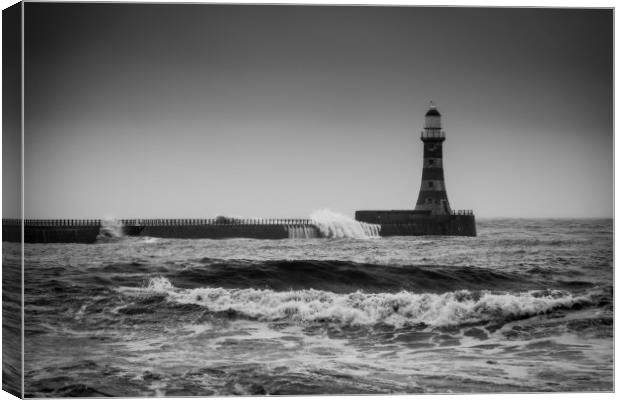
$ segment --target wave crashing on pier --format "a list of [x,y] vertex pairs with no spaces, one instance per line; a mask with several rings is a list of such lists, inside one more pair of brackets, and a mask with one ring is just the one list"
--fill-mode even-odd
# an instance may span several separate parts
[[123,224],[120,220],[113,218],[102,218],[98,236],[97,237],[97,241],[107,242],[110,241],[115,241],[120,239],[124,236],[123,229]]
[[310,218],[318,227],[322,237],[331,238],[353,238],[360,239],[379,238],[380,229],[380,225],[376,224],[371,224],[360,222],[341,214],[332,211],[328,209],[322,209],[311,213]]
[[[191,231],[196,230],[196,226],[217,228],[222,230],[229,226],[238,227],[248,226],[256,231],[257,228],[279,226],[284,236],[280,238],[297,239],[327,238],[332,239],[364,239],[379,238],[381,228],[380,224],[372,224],[357,221],[345,215],[326,209],[321,209],[310,214],[309,219],[268,219],[218,216],[214,219],[200,220],[193,219],[131,220],[122,220],[108,217],[100,220],[100,225],[96,240],[100,242],[112,242],[124,238],[126,234],[133,236],[158,236],[149,227],[154,226],[165,229],[165,237],[171,237],[169,232],[179,235],[178,237],[211,238],[211,234],[201,233],[203,235],[192,233],[193,236],[184,236],[183,231],[186,235]],[[237,233],[241,237],[248,232],[241,230]],[[142,230],[146,226],[148,230]]]

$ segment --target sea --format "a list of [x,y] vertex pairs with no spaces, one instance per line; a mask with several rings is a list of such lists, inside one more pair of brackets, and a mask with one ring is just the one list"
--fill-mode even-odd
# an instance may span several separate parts
[[[24,384],[26,397],[270,395],[550,392],[613,391],[613,220],[495,219],[477,221],[478,237],[383,237],[341,234],[331,238],[268,240],[238,239],[212,240],[117,237],[90,244],[25,244],[25,327]],[[5,273],[19,274],[19,244],[3,243]],[[4,306],[10,308],[11,292],[7,287]],[[5,380],[13,372],[4,365]]]

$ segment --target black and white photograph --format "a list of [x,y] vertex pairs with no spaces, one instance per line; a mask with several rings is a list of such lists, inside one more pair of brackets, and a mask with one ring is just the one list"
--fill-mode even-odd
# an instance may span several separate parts
[[614,393],[614,11],[613,7],[424,6],[412,4],[264,4],[28,1],[3,5],[2,30],[2,390],[20,398],[210,396],[561,393]]

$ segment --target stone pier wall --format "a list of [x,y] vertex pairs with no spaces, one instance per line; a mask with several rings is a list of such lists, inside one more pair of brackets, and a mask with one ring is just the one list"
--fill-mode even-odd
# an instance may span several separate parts
[[[283,239],[299,237],[301,231],[311,237],[319,237],[318,228],[308,219],[236,219],[221,217],[213,219],[124,219],[117,222],[96,220],[24,220],[24,242],[29,243],[95,243],[102,227],[118,223],[123,235],[132,236],[144,236],[166,238],[186,238],[196,239],[203,238],[214,239],[237,238],[272,239]],[[3,219],[3,241],[16,242],[21,242],[21,221],[17,219]]]
[[410,210],[385,210],[371,211],[356,211],[356,220],[369,223],[377,224],[381,224],[381,236],[411,236],[434,235],[467,236],[477,236],[474,213],[469,210],[459,210],[447,215],[431,215],[430,212]]
[[275,239],[285,239],[289,237],[288,232],[284,225],[275,224],[271,225],[250,225],[240,224],[230,225],[226,224],[214,225],[186,225],[162,225],[144,226],[137,235],[131,233],[136,236],[144,236],[166,238],[191,238],[195,239],[204,238],[215,239],[236,238]]

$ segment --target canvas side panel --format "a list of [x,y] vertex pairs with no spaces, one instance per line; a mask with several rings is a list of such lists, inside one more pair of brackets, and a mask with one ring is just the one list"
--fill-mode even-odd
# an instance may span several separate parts
[[22,189],[22,150],[22,118],[21,114],[22,100],[22,4],[18,3],[2,11],[3,32],[2,39],[3,54],[2,59],[2,111],[3,115],[2,124],[2,203],[3,225],[2,264],[2,389],[18,397],[22,397],[22,285],[21,219],[23,214],[21,197]]

